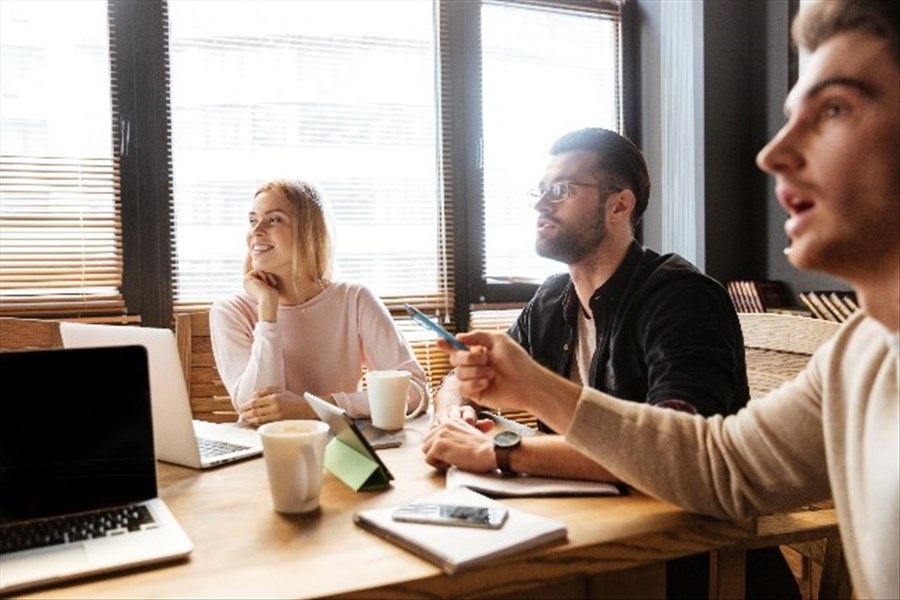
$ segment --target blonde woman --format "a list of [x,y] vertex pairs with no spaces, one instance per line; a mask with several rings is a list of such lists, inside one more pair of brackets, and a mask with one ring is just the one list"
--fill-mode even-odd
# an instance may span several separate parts
[[369,416],[367,393],[359,390],[363,369],[407,369],[412,375],[407,401],[408,412],[419,406],[422,413],[429,405],[424,372],[416,361],[413,352],[395,326],[383,302],[362,285],[332,280],[333,242],[328,217],[317,189],[304,181],[276,179],[259,187],[252,202],[246,239],[248,251],[243,282],[244,292],[215,302],[209,312],[215,362],[242,422],[253,426],[288,418],[316,418],[301,394],[307,392],[330,398],[354,417]]

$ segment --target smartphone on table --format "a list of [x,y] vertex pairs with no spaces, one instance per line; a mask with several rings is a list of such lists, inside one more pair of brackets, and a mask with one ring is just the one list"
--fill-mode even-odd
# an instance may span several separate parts
[[381,429],[374,426],[369,419],[358,418],[354,420],[358,428],[363,435],[374,449],[381,449],[398,447],[402,445],[401,439],[390,432]]
[[430,503],[410,503],[397,508],[392,514],[392,518],[397,521],[454,526],[477,527],[483,528],[498,529],[504,525],[508,515],[507,509],[501,506],[485,507]]
[[404,307],[414,320],[424,327],[436,333],[456,349],[461,350],[468,350],[467,346],[461,342],[452,334],[443,327],[429,318],[419,310],[410,304],[404,304]]

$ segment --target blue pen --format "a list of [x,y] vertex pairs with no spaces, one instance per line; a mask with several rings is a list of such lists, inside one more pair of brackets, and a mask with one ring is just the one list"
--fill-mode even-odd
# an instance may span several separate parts
[[413,319],[423,326],[435,332],[455,348],[459,350],[468,350],[468,347],[457,339],[449,332],[444,328],[430,319],[418,309],[409,304],[404,304],[404,307]]

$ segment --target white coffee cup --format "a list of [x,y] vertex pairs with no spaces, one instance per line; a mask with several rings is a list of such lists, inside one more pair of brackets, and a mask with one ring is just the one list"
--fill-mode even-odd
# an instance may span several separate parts
[[411,380],[411,372],[402,370],[374,370],[366,373],[366,378],[372,423],[375,427],[388,431],[394,431],[401,430],[406,419],[416,415],[420,412],[424,398],[423,393],[419,406],[409,414],[405,413],[408,393]]
[[328,423],[312,420],[283,420],[264,424],[258,430],[262,441],[264,458],[266,463],[274,510],[283,513],[301,513],[315,510],[318,506],[323,477],[324,453],[329,431]]

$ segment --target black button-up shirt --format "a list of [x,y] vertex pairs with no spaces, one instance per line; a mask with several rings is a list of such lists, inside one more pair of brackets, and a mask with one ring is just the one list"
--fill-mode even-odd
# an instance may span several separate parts
[[[725,289],[677,254],[660,255],[635,241],[611,278],[592,294],[590,305],[596,328],[597,342],[588,378],[591,386],[621,399],[658,404],[675,400],[687,403],[704,416],[736,413],[749,399],[743,341],[739,320]],[[579,301],[569,274],[560,274],[547,279],[508,331],[538,363],[568,378],[575,347]]]

